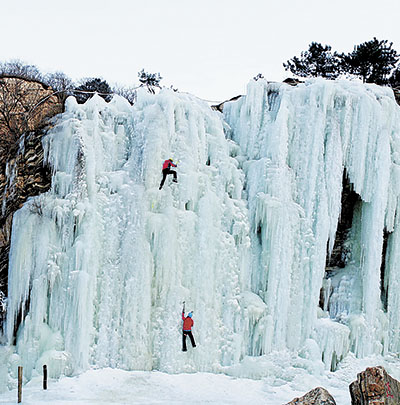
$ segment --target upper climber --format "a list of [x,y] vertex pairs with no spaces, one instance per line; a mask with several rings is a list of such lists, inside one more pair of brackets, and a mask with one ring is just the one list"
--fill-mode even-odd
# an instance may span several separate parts
[[173,174],[173,180],[176,184],[177,182],[177,175],[176,171],[169,169],[172,167],[170,166],[176,167],[178,166],[173,163],[173,158],[172,160],[171,158],[164,161],[162,169],[162,173],[163,177],[161,183],[159,187],[159,190],[161,190],[163,186],[167,175],[169,174]]

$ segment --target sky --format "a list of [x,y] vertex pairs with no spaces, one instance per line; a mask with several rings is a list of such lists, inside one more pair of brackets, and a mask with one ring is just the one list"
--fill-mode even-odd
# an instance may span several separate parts
[[307,49],[312,41],[330,45],[337,52],[350,52],[355,45],[368,41],[375,37],[393,42],[393,46],[400,54],[400,32],[397,21],[400,14],[400,0],[338,0],[334,2],[325,0],[86,0],[25,0],[13,1],[1,0],[0,47],[0,62],[16,59],[35,65],[43,72],[62,71],[74,80],[90,77],[100,77],[113,85],[118,84],[129,86],[137,85],[139,70],[155,73],[159,72],[164,79],[160,83],[211,101],[222,101],[244,93],[249,80],[260,72],[269,81],[280,81],[292,75],[281,66],[287,60]]

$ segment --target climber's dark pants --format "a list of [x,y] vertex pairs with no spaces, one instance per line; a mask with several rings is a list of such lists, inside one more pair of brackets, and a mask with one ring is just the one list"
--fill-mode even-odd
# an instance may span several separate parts
[[169,168],[165,168],[167,169],[162,170],[163,177],[159,188],[161,191],[161,189],[163,186],[165,181],[168,174],[173,174],[174,180],[175,182],[177,179],[177,175],[176,171],[172,170],[169,169]]
[[190,336],[189,337],[191,341],[192,347],[196,347],[195,341],[191,331],[183,331],[183,336],[182,334],[183,342],[183,346],[182,350],[185,351],[187,351],[186,340],[186,336]]

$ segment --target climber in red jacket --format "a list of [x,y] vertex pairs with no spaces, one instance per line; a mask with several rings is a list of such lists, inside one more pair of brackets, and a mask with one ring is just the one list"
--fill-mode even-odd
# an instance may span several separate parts
[[196,347],[195,341],[194,338],[192,334],[191,328],[192,328],[194,323],[192,318],[193,314],[193,312],[189,312],[188,316],[186,318],[183,310],[182,314],[183,326],[183,346],[182,351],[187,351],[186,342],[186,337],[189,336],[193,348]]
[[159,190],[161,190],[163,186],[165,181],[168,174],[173,174],[173,182],[177,183],[177,175],[176,171],[169,169],[172,167],[170,166],[176,167],[178,166],[173,163],[173,159],[166,159],[163,164],[162,171],[163,177],[160,186],[159,185]]

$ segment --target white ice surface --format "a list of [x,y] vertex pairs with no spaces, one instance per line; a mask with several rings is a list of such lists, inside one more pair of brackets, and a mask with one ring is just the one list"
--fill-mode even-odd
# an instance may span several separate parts
[[[246,96],[237,101],[224,104],[224,116],[231,129],[230,136],[240,147],[241,154],[238,158],[246,175],[245,181],[250,220],[252,255],[252,290],[262,298],[266,305],[265,317],[267,326],[257,341],[259,351],[264,353],[285,347],[299,351],[306,340],[312,337],[318,344],[326,368],[335,368],[336,360],[343,358],[350,351],[361,357],[398,351],[399,335],[398,315],[400,311],[397,284],[400,269],[398,257],[399,245],[395,243],[398,238],[399,182],[400,110],[390,89],[346,81],[329,82],[322,80],[312,80],[295,87],[262,81],[249,82]],[[330,308],[331,322],[317,320],[319,295],[325,271],[327,246],[332,250],[341,209],[342,180],[344,171],[362,201],[354,211],[353,224],[349,237],[350,255],[346,268],[338,274],[331,296],[326,296],[326,303]],[[388,293],[388,309],[383,309],[381,298],[381,270],[384,228],[389,231],[389,253],[386,257],[385,281]]]
[[[10,345],[0,352],[0,390],[14,385],[17,364],[23,364],[27,379],[34,378],[46,362],[52,377],[78,374],[93,367],[109,367],[130,370],[157,370],[169,373],[222,372],[232,376],[270,379],[269,385],[301,384],[305,381],[315,382],[340,360],[398,354],[400,345],[398,282],[400,278],[399,216],[400,202],[400,109],[388,88],[341,81],[312,80],[296,87],[262,81],[250,82],[246,96],[225,105],[223,116],[195,97],[166,90],[155,96],[140,92],[133,107],[117,96],[109,103],[95,96],[83,106],[68,98],[65,112],[44,140],[46,157],[54,172],[51,191],[29,200],[14,216],[10,263],[7,338]],[[328,281],[323,281],[327,246],[332,247],[341,208],[342,175],[345,169],[361,200],[355,210],[349,240],[351,255],[348,265]],[[188,310],[194,310],[195,336],[200,345],[187,361],[181,356],[180,313],[183,298]],[[178,162],[178,185],[167,182],[162,191],[158,190],[162,160],[173,156]],[[388,308],[382,308],[380,271],[384,228],[390,232],[384,281],[388,295]],[[326,311],[318,308],[321,285],[330,286]],[[14,327],[19,312],[29,308],[17,334],[16,346],[12,346]]]
[[[31,308],[18,332],[16,350],[23,364],[28,378],[46,362],[55,376],[61,370],[67,375],[85,370],[91,365],[173,372],[214,371],[238,361],[247,346],[247,337],[240,334],[243,327],[239,303],[242,291],[249,287],[246,260],[249,244],[246,202],[241,199],[243,174],[230,154],[230,144],[225,139],[221,117],[206,104],[192,96],[166,90],[155,96],[140,91],[137,103],[132,108],[124,99],[116,97],[108,104],[97,95],[81,106],[72,98],[67,100],[66,110],[44,141],[46,157],[53,170],[52,188],[49,192],[30,200],[15,216],[10,265],[7,335],[11,343],[17,313],[29,300]],[[204,344],[193,354],[195,361],[188,365],[179,356],[181,350],[180,315],[183,299],[188,310],[194,310],[195,338]],[[171,184],[171,179],[159,190],[162,160],[172,156],[178,163],[178,184]]]

